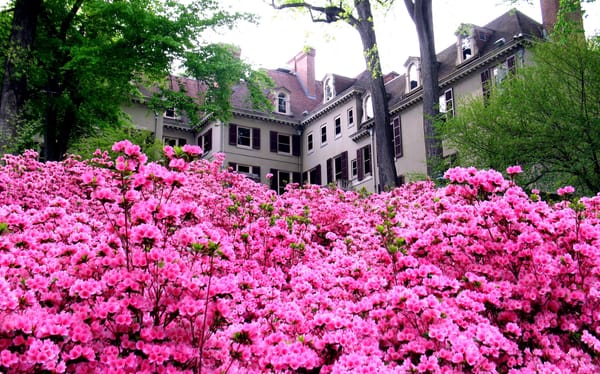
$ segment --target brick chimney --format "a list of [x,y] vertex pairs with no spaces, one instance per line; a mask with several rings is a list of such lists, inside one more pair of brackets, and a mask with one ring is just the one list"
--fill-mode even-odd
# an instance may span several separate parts
[[[560,4],[560,0],[540,0],[540,5],[542,16],[542,23],[544,31],[549,34],[553,31],[557,21]],[[580,7],[576,10],[569,12],[566,16],[566,20],[574,25],[577,28],[573,31],[578,31],[583,34],[583,20],[582,13]]]
[[557,21],[557,17],[560,3],[560,0],[540,0],[540,4],[542,16],[542,23],[544,30],[548,33],[552,32]]
[[316,97],[315,64],[315,48],[308,47],[299,53],[291,60],[287,63],[291,66],[291,71],[295,73],[307,96],[310,97]]

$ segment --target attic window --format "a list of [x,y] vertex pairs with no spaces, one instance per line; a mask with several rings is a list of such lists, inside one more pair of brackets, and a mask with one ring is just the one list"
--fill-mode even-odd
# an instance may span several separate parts
[[469,37],[464,35],[461,39],[461,43],[462,57],[463,61],[468,59],[473,56],[472,55],[472,50],[471,41]]
[[172,108],[167,108],[164,114],[164,117],[168,118],[177,119],[179,118],[176,111],[174,107],[170,107]]
[[288,95],[284,92],[279,92],[277,96],[277,112],[280,113],[287,114],[288,112],[288,106],[289,100]]
[[487,40],[487,36],[485,32],[481,31],[478,32],[479,36],[479,40],[484,41],[486,41]]
[[408,73],[409,81],[409,89],[412,90],[419,86],[419,82],[420,80],[418,68],[416,64],[411,64],[409,67]]
[[364,99],[363,104],[364,121],[366,121],[372,118],[373,118],[374,114],[373,107],[372,99],[371,95],[367,95]]
[[327,78],[324,83],[324,100],[325,102],[330,100],[331,99],[335,96],[335,91],[332,78]]

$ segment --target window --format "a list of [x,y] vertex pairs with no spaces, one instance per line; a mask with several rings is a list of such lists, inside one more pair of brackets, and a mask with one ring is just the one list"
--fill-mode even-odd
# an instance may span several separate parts
[[277,136],[277,144],[278,146],[277,151],[280,153],[290,154],[291,152],[291,135],[279,134]]
[[461,38],[461,42],[462,60],[464,61],[472,57],[472,50],[471,41],[469,36],[464,36]]
[[164,114],[164,117],[168,118],[177,119],[180,117],[177,114],[177,112],[174,107],[170,107],[172,108],[167,108]]
[[455,114],[454,110],[453,91],[451,87],[445,91],[439,98],[439,112],[445,114],[447,118],[452,118]]
[[250,128],[242,127],[238,127],[237,132],[237,145],[240,146],[247,147],[251,147],[252,143],[252,133]]
[[303,182],[304,184],[308,184],[321,185],[321,166],[320,164],[315,167],[303,173]]
[[270,151],[274,153],[278,153],[282,154],[298,156],[300,155],[300,135],[292,135],[283,133],[279,133],[275,131],[270,131]]
[[271,182],[271,188],[281,194],[285,192],[285,187],[290,183],[301,183],[300,179],[301,175],[297,172],[293,172],[285,171],[274,169],[269,169],[272,175]]
[[209,129],[203,134],[198,138],[198,146],[202,147],[203,153],[204,154],[206,154],[212,150],[212,129]]
[[309,152],[313,151],[314,147],[313,133],[311,132],[307,134],[307,148],[308,152]]
[[510,74],[514,74],[516,71],[516,60],[514,55],[508,57],[505,61],[489,69],[484,70],[481,74],[481,78],[483,94],[485,98],[489,97],[490,92],[492,87],[499,84],[507,78]]
[[165,136],[164,135],[163,140],[164,145],[172,146],[173,147],[178,146],[180,147],[186,144],[187,143],[185,138],[179,138],[173,137]]
[[235,146],[242,148],[249,148],[259,150],[260,148],[260,129],[241,126],[234,124],[229,124],[229,144]]
[[324,85],[324,100],[325,102],[330,100],[331,99],[335,96],[335,88],[333,83],[333,79],[330,77],[325,80]]
[[286,93],[280,92],[277,96],[277,111],[280,113],[288,113],[288,109],[287,111],[288,105],[288,97]]
[[348,127],[352,127],[354,124],[354,117],[353,108],[349,108],[347,112],[347,121]]
[[373,118],[373,108],[372,99],[371,95],[367,95],[365,98],[363,103],[364,121],[366,121],[372,118]]
[[419,70],[417,65],[413,63],[414,64],[411,64],[408,71],[409,77],[409,85],[411,91],[419,86],[420,79],[419,74]]
[[229,162],[229,167],[234,171],[243,174],[247,177],[255,181],[260,182],[260,168],[259,166],[255,166],[233,163]]
[[393,118],[392,122],[393,130],[394,157],[399,158],[403,156],[402,130],[401,121],[400,116]]
[[339,181],[348,181],[348,152],[346,151],[338,155],[333,158],[327,159],[327,183]]
[[357,175],[359,181],[363,180],[366,176],[372,175],[371,149],[371,145],[367,145],[357,150]]
[[335,137],[337,138],[341,136],[341,116],[340,118],[339,116],[334,119],[335,127]]
[[356,178],[358,171],[357,159],[352,159],[351,162],[351,174],[352,178]]
[[326,125],[322,125],[321,128],[321,145],[325,145],[327,142],[327,127]]

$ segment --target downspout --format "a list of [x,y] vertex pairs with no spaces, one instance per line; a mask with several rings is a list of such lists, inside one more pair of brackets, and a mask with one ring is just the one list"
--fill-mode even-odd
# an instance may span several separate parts
[[296,132],[299,137],[299,148],[298,165],[300,176],[300,187],[304,186],[303,173],[303,157],[304,151],[303,153],[302,137],[303,129],[300,124],[296,129]]
[[378,170],[376,157],[377,153],[375,141],[375,135],[374,128],[370,128],[369,131],[371,139],[372,153],[371,158],[372,156],[373,163],[372,168],[372,172],[374,184],[374,192],[376,193],[380,192],[378,190],[377,176],[379,174],[375,171]]

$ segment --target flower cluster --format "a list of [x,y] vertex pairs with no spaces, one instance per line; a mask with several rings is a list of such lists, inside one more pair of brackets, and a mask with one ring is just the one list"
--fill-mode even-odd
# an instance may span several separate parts
[[[440,373],[463,372],[550,373],[563,372],[596,373],[600,368],[600,196],[551,204],[531,197],[497,172],[455,168],[447,171],[448,186],[439,189],[429,183],[415,183],[383,193],[369,196],[328,187],[289,188],[282,196],[238,174],[222,170],[223,154],[211,161],[199,160],[199,147],[165,148],[166,164],[150,163],[137,147],[126,141],[114,144],[114,158],[103,152],[90,163],[71,158],[61,163],[38,163],[34,153],[5,157],[0,170],[0,372],[89,372],[192,373],[203,372]],[[506,171],[511,175],[520,173],[520,167]],[[565,197],[574,191],[566,186]]]

